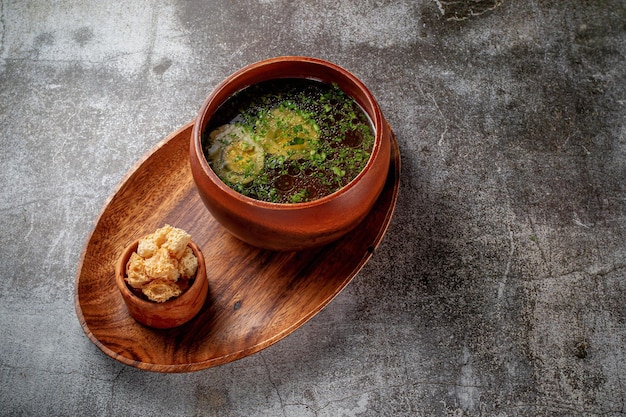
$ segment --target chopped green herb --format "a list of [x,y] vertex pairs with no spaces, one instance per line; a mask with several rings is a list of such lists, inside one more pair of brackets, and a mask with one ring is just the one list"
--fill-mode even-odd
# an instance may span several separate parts
[[[348,96],[336,85],[331,85],[309,80],[282,79],[256,84],[236,93],[218,109],[203,135],[203,144],[207,161],[224,182],[240,193],[260,200],[282,203],[299,203],[333,193],[350,182],[362,170],[370,156],[374,140],[374,134],[370,120],[356,102]],[[216,136],[214,132],[227,126],[238,128],[229,137],[213,140]],[[287,190],[277,186],[279,177],[287,175],[291,178],[286,184],[293,185]],[[234,146],[241,132],[247,132],[240,145]]]

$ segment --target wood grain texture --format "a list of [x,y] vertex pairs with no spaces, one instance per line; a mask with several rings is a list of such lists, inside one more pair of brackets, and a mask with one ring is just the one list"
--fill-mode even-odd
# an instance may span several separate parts
[[[191,122],[166,138],[132,168],[105,205],[83,250],[75,281],[75,306],[79,321],[89,339],[106,354],[123,363],[145,370],[161,372],[187,372],[223,364],[257,352],[280,340],[298,328],[322,309],[348,284],[372,255],[385,233],[391,219],[399,190],[400,158],[396,142],[393,138],[390,170],[386,185],[372,212],[355,230],[340,240],[325,247],[299,252],[273,252],[252,247],[231,236],[213,219],[197,194],[188,163],[189,140],[192,128]],[[130,316],[115,283],[115,263],[126,245],[133,240],[151,232],[166,223],[186,230],[201,249],[206,259],[209,293],[205,305],[195,318],[181,327],[165,330],[157,330],[142,326]]]

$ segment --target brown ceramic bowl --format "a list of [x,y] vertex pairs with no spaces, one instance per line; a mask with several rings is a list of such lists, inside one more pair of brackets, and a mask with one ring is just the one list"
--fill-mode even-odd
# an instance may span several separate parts
[[[384,186],[390,162],[391,132],[373,95],[359,79],[346,70],[327,61],[306,57],[286,56],[261,61],[243,68],[228,77],[216,87],[203,104],[195,121],[190,143],[190,161],[193,177],[202,200],[215,219],[233,235],[254,246],[274,250],[299,250],[327,244],[343,236],[356,227],[370,211]],[[309,202],[286,204],[263,202],[240,194],[223,183],[210,167],[203,153],[201,136],[216,110],[234,93],[253,84],[279,78],[305,78],[336,84],[362,107],[372,120],[375,132],[375,140],[370,159],[360,174],[348,184],[332,194]]]
[[136,251],[138,246],[138,239],[124,249],[116,265],[116,282],[131,316],[138,322],[149,327],[163,329],[177,327],[187,322],[197,315],[204,304],[208,293],[208,284],[205,261],[202,253],[195,243],[191,242],[188,245],[193,251],[198,260],[198,266],[195,279],[191,286],[179,296],[162,303],[157,303],[140,298],[131,291],[124,279],[126,275],[126,266],[132,253]]

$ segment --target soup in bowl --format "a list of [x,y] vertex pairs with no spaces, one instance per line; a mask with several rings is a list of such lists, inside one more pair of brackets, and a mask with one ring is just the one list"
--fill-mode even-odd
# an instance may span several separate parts
[[274,250],[299,250],[328,244],[340,238],[359,225],[372,208],[384,186],[390,162],[391,132],[373,95],[359,79],[346,70],[330,62],[308,57],[279,57],[252,64],[232,74],[216,87],[203,104],[194,124],[190,146],[190,161],[193,178],[203,202],[216,220],[237,238],[254,246]]

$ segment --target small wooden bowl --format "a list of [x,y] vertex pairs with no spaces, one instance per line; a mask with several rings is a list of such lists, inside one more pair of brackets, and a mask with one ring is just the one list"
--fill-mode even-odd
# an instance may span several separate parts
[[133,293],[124,279],[126,275],[126,266],[131,254],[137,250],[139,239],[135,241],[125,248],[116,265],[115,272],[117,285],[130,314],[136,321],[148,327],[166,329],[179,326],[189,321],[196,316],[203,306],[207,297],[208,289],[205,260],[201,251],[193,241],[188,244],[198,259],[198,266],[195,278],[191,286],[179,296],[161,303],[144,300]]

